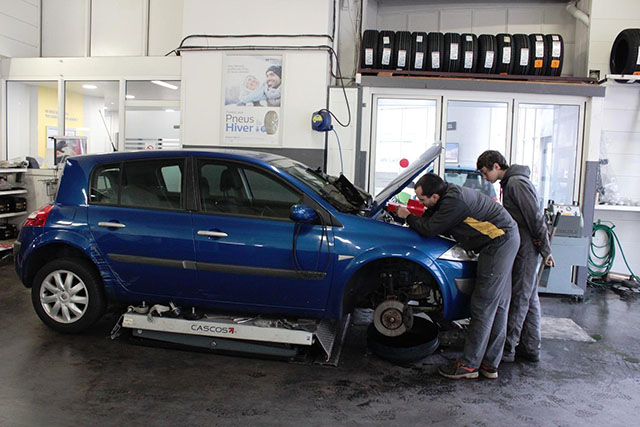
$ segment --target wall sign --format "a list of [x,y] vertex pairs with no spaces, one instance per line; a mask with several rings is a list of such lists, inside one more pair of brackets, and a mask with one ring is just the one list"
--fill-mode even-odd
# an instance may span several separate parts
[[225,145],[260,145],[269,146],[280,145],[280,128],[282,105],[282,89],[283,85],[282,72],[282,55],[240,55],[226,54],[224,64],[224,86],[223,90],[224,98],[224,104],[222,122],[223,141]]

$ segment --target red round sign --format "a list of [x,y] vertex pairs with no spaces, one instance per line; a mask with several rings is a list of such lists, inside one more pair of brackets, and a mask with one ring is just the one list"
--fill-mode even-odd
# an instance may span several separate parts
[[409,163],[409,162],[406,158],[402,158],[399,163],[402,168],[404,168],[408,167]]

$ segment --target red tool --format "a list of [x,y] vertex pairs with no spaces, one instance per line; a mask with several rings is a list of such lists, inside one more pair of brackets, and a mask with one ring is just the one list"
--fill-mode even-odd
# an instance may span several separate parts
[[425,206],[416,200],[410,199],[406,206],[396,202],[387,202],[387,211],[392,212],[396,212],[400,206],[406,207],[411,213],[417,216],[422,216],[425,210]]

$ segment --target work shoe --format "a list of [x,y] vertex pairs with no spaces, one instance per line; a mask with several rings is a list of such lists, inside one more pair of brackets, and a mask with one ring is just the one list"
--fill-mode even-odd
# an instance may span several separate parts
[[459,361],[452,363],[454,364],[438,367],[438,373],[443,376],[450,379],[464,379],[462,378],[473,379],[478,378],[478,369],[471,368],[466,366]]
[[520,349],[521,348],[516,348],[515,357],[519,359],[523,359],[529,362],[536,363],[540,361],[539,353],[530,353]]
[[497,379],[498,377],[498,372],[497,368],[495,368],[482,364],[479,369],[480,374],[481,374],[485,377],[491,379]]
[[515,360],[515,354],[511,354],[503,353],[503,355],[501,359],[502,362],[509,363],[513,363]]

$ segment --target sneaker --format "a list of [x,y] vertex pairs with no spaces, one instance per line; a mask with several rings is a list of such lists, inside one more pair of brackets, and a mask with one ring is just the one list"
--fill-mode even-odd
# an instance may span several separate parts
[[518,348],[516,350],[515,357],[519,359],[523,359],[529,362],[536,363],[540,361],[539,353],[530,353],[525,351]]
[[497,379],[498,377],[498,372],[497,368],[495,368],[482,364],[480,368],[479,369],[480,374],[481,374],[485,377],[491,379]]
[[501,359],[502,362],[509,363],[513,363],[515,360],[515,356],[516,355],[512,354],[503,353],[503,355]]
[[443,376],[450,379],[464,379],[462,378],[473,379],[478,378],[478,369],[471,368],[466,366],[459,361],[457,361],[452,364],[440,367],[439,366],[438,373]]

